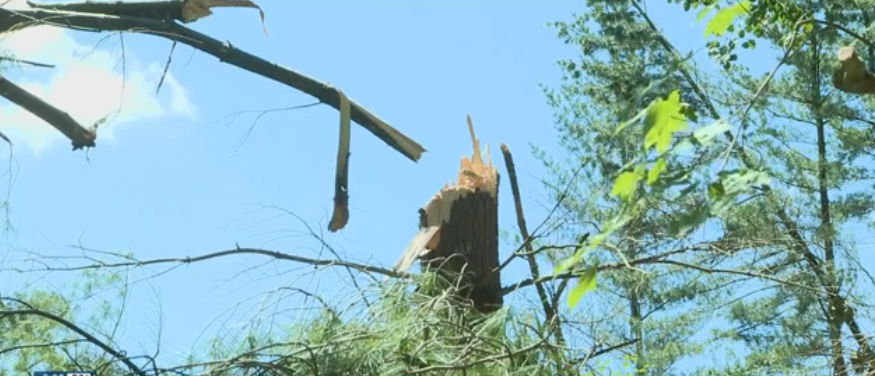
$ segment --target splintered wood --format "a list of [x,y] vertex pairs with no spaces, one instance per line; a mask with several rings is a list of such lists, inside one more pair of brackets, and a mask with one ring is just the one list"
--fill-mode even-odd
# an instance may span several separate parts
[[61,3],[54,3],[42,4],[28,1],[28,5],[32,8],[76,12],[132,17],[137,17],[160,20],[178,20],[188,23],[192,22],[212,14],[212,8],[225,7],[238,7],[253,8],[259,11],[262,22],[264,24],[264,13],[258,5],[250,0],[163,0],[159,1],[144,1],[130,2],[120,1],[112,2],[108,1]]
[[847,46],[840,49],[838,53],[838,59],[841,65],[834,73],[833,78],[833,84],[838,89],[849,93],[858,94],[868,94],[875,93],[875,75],[868,71],[864,63],[857,54],[854,47]]
[[471,300],[479,311],[493,311],[502,305],[498,267],[497,197],[498,173],[488,157],[488,147],[484,158],[469,115],[467,120],[473,148],[472,157],[462,157],[457,184],[444,186],[420,211],[420,231],[412,240],[395,267],[399,271],[406,271],[416,259],[420,259],[422,268],[437,270],[449,278],[459,281],[460,293]]
[[212,14],[211,8],[222,7],[245,7],[258,9],[261,17],[262,23],[264,23],[264,13],[258,5],[249,0],[185,0],[181,12],[182,20],[187,23],[192,22]]

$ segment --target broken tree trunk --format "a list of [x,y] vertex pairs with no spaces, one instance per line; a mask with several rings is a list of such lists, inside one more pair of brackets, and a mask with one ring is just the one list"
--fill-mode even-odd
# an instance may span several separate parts
[[855,94],[870,94],[875,93],[875,75],[868,71],[864,63],[859,57],[854,48],[855,47],[847,46],[840,49],[838,53],[838,59],[841,65],[834,73],[833,78],[833,83],[836,88],[842,91]]
[[497,193],[499,176],[491,161],[483,159],[470,117],[467,119],[473,145],[473,154],[470,160],[463,157],[457,183],[443,187],[419,212],[420,231],[414,238],[394,268],[399,272],[409,268],[416,259],[420,259],[423,270],[434,270],[458,286],[461,297],[471,300],[476,309],[482,312],[490,312],[500,308],[503,302],[498,267],[498,210]]

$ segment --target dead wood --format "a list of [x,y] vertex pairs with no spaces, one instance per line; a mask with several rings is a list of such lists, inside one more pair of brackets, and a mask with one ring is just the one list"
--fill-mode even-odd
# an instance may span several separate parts
[[0,95],[42,119],[54,127],[72,141],[72,145],[74,150],[86,147],[94,147],[95,143],[96,135],[93,130],[87,129],[74,120],[69,114],[55,107],[3,77],[0,75]]
[[840,49],[838,53],[838,59],[840,63],[840,67],[834,72],[833,79],[833,83],[836,88],[842,91],[855,94],[868,94],[875,93],[875,76],[867,70],[865,64],[859,57],[853,46],[847,46]]
[[462,158],[457,184],[443,187],[419,212],[420,231],[413,239],[395,267],[395,271],[403,271],[409,268],[416,259],[420,259],[423,270],[435,270],[458,282],[460,295],[471,300],[480,312],[488,312],[500,308],[503,303],[498,266],[498,210],[497,193],[499,176],[491,161],[484,160],[469,116],[468,121],[473,147],[472,158]]
[[[268,61],[239,49],[229,43],[225,43],[174,22],[166,22],[149,18],[82,13],[47,10],[14,10],[0,7],[0,33],[32,26],[45,24],[90,32],[123,31],[134,32],[153,35],[188,45],[216,57],[221,61],[292,87],[315,97],[321,102],[330,105],[336,109],[340,107],[338,89],[300,73]],[[350,101],[351,119],[412,160],[417,161],[425,150],[422,146],[397,130],[354,101]]]
[[167,1],[152,1],[132,2],[128,1],[106,2],[58,3],[45,4],[28,1],[28,5],[34,8],[59,11],[90,13],[119,16],[146,18],[167,21],[176,20],[188,23],[213,14],[211,8],[220,7],[244,7],[260,9],[258,5],[248,0],[171,0]]
[[338,91],[339,95],[340,111],[340,127],[338,149],[336,165],[334,208],[332,217],[329,223],[329,230],[333,232],[343,228],[347,223],[349,218],[348,201],[348,165],[350,153],[350,107],[349,100],[342,91]]

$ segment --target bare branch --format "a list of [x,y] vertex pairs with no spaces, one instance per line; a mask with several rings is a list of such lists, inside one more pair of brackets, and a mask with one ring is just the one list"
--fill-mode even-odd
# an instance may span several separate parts
[[136,260],[113,263],[105,263],[101,262],[94,264],[66,267],[47,267],[42,271],[76,271],[109,268],[140,267],[149,265],[173,263],[192,263],[230,255],[255,254],[271,257],[277,259],[297,262],[319,266],[336,266],[397,278],[410,278],[410,273],[399,272],[375,266],[340,260],[313,259],[284,253],[277,251],[253,248],[238,248],[229,250],[215,252],[193,257],[180,257],[143,260]]
[[[96,134],[91,130],[86,129],[77,122],[67,113],[57,108],[13,83],[0,75],[0,95],[42,119],[57,129],[72,141],[74,150],[86,147],[91,147],[95,146]],[[0,8],[0,12],[5,11],[4,9]]]
[[[528,262],[531,276],[534,281],[536,289],[544,311],[547,323],[553,323],[557,316],[556,312],[549,299],[545,288],[538,280],[540,276],[539,269],[533,248],[531,243],[527,227],[522,205],[517,177],[512,155],[507,145],[501,144],[500,146],[506,165],[513,195],[518,227],[520,232],[521,238],[525,240],[524,243],[526,250],[526,258]],[[561,330],[556,330],[557,338],[562,339]]]
[[[221,61],[300,90],[339,110],[340,106],[338,89],[295,71],[285,68],[239,49],[229,43],[225,43],[176,23],[144,18],[120,16],[109,16],[94,14],[39,10],[15,10],[0,8],[0,31],[4,31],[44,24],[91,32],[126,31],[154,35],[188,45],[216,57]],[[425,150],[422,146],[385,122],[357,103],[350,100],[351,119],[356,122],[413,161],[417,161]]]

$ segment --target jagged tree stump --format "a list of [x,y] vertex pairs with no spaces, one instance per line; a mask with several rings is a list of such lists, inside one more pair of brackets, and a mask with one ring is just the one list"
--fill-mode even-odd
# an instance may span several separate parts
[[472,158],[463,157],[457,183],[443,187],[419,212],[419,232],[414,238],[396,265],[396,270],[407,270],[416,259],[420,259],[423,270],[435,270],[447,279],[458,283],[460,296],[471,300],[475,308],[482,312],[491,312],[501,307],[503,303],[498,266],[498,210],[497,193],[499,176],[491,161],[483,159],[470,117],[467,118],[473,146]]
[[838,53],[838,60],[841,66],[833,73],[833,83],[836,88],[842,91],[855,94],[870,94],[875,93],[875,75],[868,71],[865,64],[859,57],[854,48],[855,47],[847,46],[841,48]]

